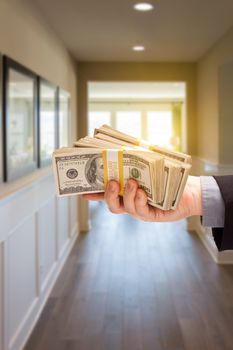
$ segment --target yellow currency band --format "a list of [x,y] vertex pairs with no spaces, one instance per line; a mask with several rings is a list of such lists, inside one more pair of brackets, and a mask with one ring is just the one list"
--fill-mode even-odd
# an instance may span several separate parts
[[[123,150],[118,150],[118,169],[119,175],[118,173],[119,179],[118,178],[120,190],[119,194],[122,195],[123,195],[124,185],[123,164]],[[102,152],[103,166],[104,184],[104,189],[106,190],[109,179],[108,176],[108,169],[107,158],[107,154],[108,150],[103,150]]]
[[124,187],[124,183],[123,166],[123,150],[118,150],[118,161],[119,177],[119,182],[120,190],[119,194],[122,195],[123,195]]
[[149,144],[147,141],[139,139],[137,139],[135,143],[136,145],[150,150],[154,150],[153,149],[154,146]]

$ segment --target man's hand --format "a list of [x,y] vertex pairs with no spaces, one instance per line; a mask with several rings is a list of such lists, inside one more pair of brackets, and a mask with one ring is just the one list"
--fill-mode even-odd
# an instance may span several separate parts
[[119,184],[115,181],[110,181],[105,192],[100,194],[89,194],[83,195],[83,198],[90,200],[105,200],[110,211],[117,214],[123,213],[127,213],[135,218],[146,221],[166,222],[179,220],[194,215],[202,215],[202,202],[200,178],[193,176],[189,176],[183,193],[179,204],[176,210],[172,210],[164,211],[147,204],[147,198],[146,194],[142,189],[138,188],[138,184],[135,180],[131,179],[127,182],[123,197],[119,197]]

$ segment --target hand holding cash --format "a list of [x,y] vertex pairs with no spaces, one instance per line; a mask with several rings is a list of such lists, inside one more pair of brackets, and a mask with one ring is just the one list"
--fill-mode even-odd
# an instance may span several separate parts
[[[116,180],[119,184],[119,189],[116,194],[127,198],[128,188],[126,184],[129,179],[133,179],[132,183],[140,189],[137,190],[145,198],[147,203],[154,207],[164,210],[176,209],[182,196],[191,166],[191,157],[185,154],[166,149],[155,145],[152,145],[104,125],[96,130],[93,137],[85,137],[76,142],[73,148],[62,148],[54,152],[53,157],[53,162],[57,191],[59,196],[78,194],[92,194],[92,199],[96,197],[95,193],[108,192],[107,185],[110,180]],[[97,198],[103,198],[103,195],[97,195]]]
[[136,218],[144,221],[159,222],[168,222],[180,220],[193,215],[202,215],[202,202],[200,178],[193,176],[189,176],[185,188],[178,205],[175,210],[167,210],[165,211],[149,205],[148,206],[146,193],[141,189],[138,186],[137,182],[131,179],[127,182],[123,198],[119,196],[119,187],[118,183],[114,181],[110,181],[105,192],[106,193],[86,194],[82,196],[86,199],[99,201],[105,200],[110,211],[116,214],[127,213]]

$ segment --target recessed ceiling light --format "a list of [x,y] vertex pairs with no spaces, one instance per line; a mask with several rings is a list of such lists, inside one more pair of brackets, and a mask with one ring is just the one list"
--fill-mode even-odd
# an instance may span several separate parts
[[151,3],[143,2],[141,3],[137,3],[134,5],[134,9],[140,11],[149,11],[153,9],[154,7]]
[[134,45],[132,49],[135,51],[144,51],[145,49],[145,47],[141,45],[136,45],[135,47]]

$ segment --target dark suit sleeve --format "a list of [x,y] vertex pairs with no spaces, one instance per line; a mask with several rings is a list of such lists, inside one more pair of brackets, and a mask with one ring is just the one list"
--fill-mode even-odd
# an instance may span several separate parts
[[212,231],[215,242],[217,246],[220,251],[227,250],[233,250],[233,175],[226,176],[216,176],[214,177],[218,185],[225,204],[225,213],[224,228],[213,228]]

